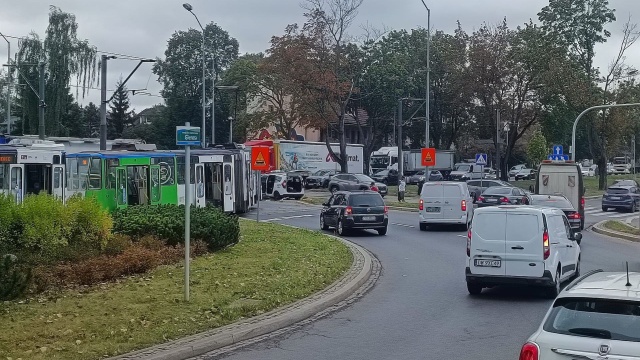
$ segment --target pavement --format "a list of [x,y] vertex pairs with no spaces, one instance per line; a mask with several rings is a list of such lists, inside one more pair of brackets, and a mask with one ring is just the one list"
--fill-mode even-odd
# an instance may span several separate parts
[[[226,347],[246,341],[255,341],[268,333],[271,337],[275,331],[281,331],[293,326],[302,326],[306,322],[314,321],[350,304],[369,290],[374,285],[380,274],[380,264],[378,260],[362,247],[347,240],[336,237],[350,248],[354,259],[351,267],[345,275],[325,289],[311,296],[289,305],[247,320],[199,334],[120,356],[110,359],[115,360],[135,359],[140,360],[179,360],[188,359]],[[290,216],[282,216],[283,220],[295,218]],[[278,221],[282,219],[272,218],[266,221]]]

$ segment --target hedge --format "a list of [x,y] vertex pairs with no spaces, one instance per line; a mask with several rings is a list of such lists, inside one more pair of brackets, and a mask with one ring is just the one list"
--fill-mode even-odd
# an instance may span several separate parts
[[[182,244],[184,240],[184,205],[170,205],[150,206],[146,205],[142,205],[116,210],[113,214],[114,232],[127,235],[135,239],[148,235],[163,239],[170,245]],[[197,208],[193,207],[191,211],[191,241],[202,241],[207,244],[209,251],[214,251],[239,242],[240,231],[238,220],[236,216],[226,214],[218,208],[212,207]]]

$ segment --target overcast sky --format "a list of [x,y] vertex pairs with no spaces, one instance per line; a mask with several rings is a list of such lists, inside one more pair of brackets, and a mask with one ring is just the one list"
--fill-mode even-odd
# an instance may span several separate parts
[[[89,0],[14,0],[0,12],[0,32],[12,36],[25,36],[33,31],[43,37],[48,23],[49,4],[59,6],[63,11],[75,14],[78,25],[78,36],[96,46],[98,50],[150,58],[163,57],[167,41],[173,32],[198,26],[193,16],[183,9],[181,0],[112,0],[108,2],[100,2]],[[240,42],[240,53],[251,52],[262,52],[268,48],[270,36],[282,34],[286,24],[303,23],[303,11],[300,6],[301,0],[188,0],[202,23],[216,22]],[[431,8],[431,28],[452,32],[458,19],[468,34],[485,22],[495,24],[506,17],[511,28],[530,20],[536,21],[539,10],[549,2],[545,0],[424,0]],[[364,0],[351,31],[352,35],[361,34],[360,25],[367,23],[374,27],[392,29],[411,29],[419,26],[426,27],[427,18],[425,10],[420,0]],[[610,0],[611,7],[616,9],[617,21],[607,28],[613,33],[607,44],[597,47],[596,66],[604,70],[617,51],[621,38],[621,29],[628,16],[640,24],[640,0]],[[129,90],[147,88],[150,93],[159,95],[161,87],[151,70],[151,64],[143,64],[128,83]],[[124,60],[111,60],[108,67],[108,82],[110,90],[121,75],[125,78],[135,66],[137,62]],[[137,95],[132,98],[132,105],[138,111],[163,101],[158,97]],[[640,68],[640,42],[628,52],[628,64]],[[99,102],[99,91],[92,89],[87,98],[80,99],[80,103]],[[6,42],[0,40],[0,63],[6,63]],[[17,50],[17,39],[10,39],[12,54]]]

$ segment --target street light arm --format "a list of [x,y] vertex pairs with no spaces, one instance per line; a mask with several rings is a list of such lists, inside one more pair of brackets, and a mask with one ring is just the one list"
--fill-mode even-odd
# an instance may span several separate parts
[[203,37],[204,35],[204,29],[196,14],[193,11],[189,10],[189,11],[196,19],[199,25],[203,32]]

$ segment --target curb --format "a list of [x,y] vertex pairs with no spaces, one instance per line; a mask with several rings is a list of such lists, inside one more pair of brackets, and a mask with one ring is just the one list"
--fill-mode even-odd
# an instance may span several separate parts
[[599,234],[615,238],[636,242],[640,242],[640,236],[636,235],[629,234],[616,231],[607,229],[602,226],[605,222],[610,220],[605,220],[595,224],[591,228],[592,231]]
[[127,360],[131,359],[142,360],[184,360],[203,355],[216,350],[258,337],[266,335],[277,330],[285,328],[300,322],[326,310],[345,300],[369,283],[375,283],[379,274],[374,268],[373,263],[378,261],[367,250],[356,244],[336,236],[325,234],[340,241],[349,247],[353,256],[353,262],[346,274],[323,290],[291,304],[252,318],[198,334],[165,343],[112,358],[109,360]]
[[583,197],[587,200],[596,199],[602,198],[602,196],[600,195],[597,195],[593,196],[589,196]]

